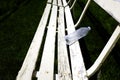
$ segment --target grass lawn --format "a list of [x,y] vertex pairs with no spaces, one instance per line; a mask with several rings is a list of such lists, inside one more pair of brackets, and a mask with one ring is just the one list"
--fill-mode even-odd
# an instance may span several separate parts
[[[0,16],[0,80],[15,80],[17,73],[21,66],[28,49],[35,32],[37,27],[46,3],[46,0],[25,0],[27,1],[21,0],[2,0],[0,2],[3,5],[0,5],[0,9],[2,10]],[[20,3],[17,3],[18,2]]]

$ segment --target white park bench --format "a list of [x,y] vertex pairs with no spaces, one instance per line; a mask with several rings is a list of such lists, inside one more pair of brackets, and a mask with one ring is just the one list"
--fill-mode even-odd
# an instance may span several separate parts
[[[70,8],[66,0],[48,0],[45,8],[44,11],[43,15],[41,19],[38,27],[31,44],[24,61],[22,66],[17,76],[16,80],[32,80],[33,72],[37,70],[35,70],[36,63],[39,57],[38,56],[41,49],[43,49],[42,54],[42,58],[40,64],[39,69],[36,74],[36,76],[37,80],[88,80],[88,78],[92,76],[101,66],[104,61],[109,54],[112,49],[118,40],[120,36],[120,26],[118,25],[110,38],[106,45],[103,49],[101,53],[93,65],[87,70],[86,71],[83,59],[82,54],[80,47],[79,42],[75,42],[74,44],[70,45],[67,46],[66,43],[65,38],[64,40],[65,35],[69,34],[75,31],[75,27],[79,24],[84,15],[91,0],[88,0],[88,1],[77,23],[75,24],[74,24],[70,9]],[[120,23],[120,0],[93,0],[105,10],[114,18]],[[55,73],[54,69],[55,63],[55,59],[57,59],[58,70],[56,71],[59,73]],[[57,55],[57,58],[55,58],[56,56],[54,55]]]

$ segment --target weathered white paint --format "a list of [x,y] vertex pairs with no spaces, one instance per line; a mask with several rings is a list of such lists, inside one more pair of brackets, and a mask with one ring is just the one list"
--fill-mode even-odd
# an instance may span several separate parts
[[76,28],[81,22],[88,8],[91,1],[92,0],[88,0],[80,16],[76,24],[75,25]]
[[[86,70],[84,64],[82,55],[79,44],[80,43],[76,42],[75,43],[70,46],[69,45],[71,59],[72,73],[73,80],[88,80],[88,78],[86,76]],[[65,9],[65,14],[67,27],[68,33],[69,34],[75,31],[75,29],[72,17],[69,6],[66,6]],[[67,5],[66,0],[63,0],[63,4],[66,5],[66,3]]]
[[[55,48],[55,41],[56,31],[56,27],[57,13],[57,6],[53,5],[52,10],[50,17],[50,21],[48,27],[47,35],[44,48],[40,67],[38,74],[38,80],[53,80],[54,78],[54,62]],[[56,0],[53,0],[53,4],[57,4]]]
[[113,48],[120,37],[120,26],[118,25],[115,30],[111,37],[104,48],[99,56],[92,66],[87,70],[87,74],[89,78],[90,77],[97,71],[98,71],[98,70],[102,65],[105,60]]
[[[58,71],[57,80],[72,80],[71,75],[69,63],[68,59],[68,55],[66,43],[64,38],[65,34],[65,27],[64,12],[64,7],[59,7],[59,11],[58,22]],[[58,4],[61,5],[62,5],[61,0],[58,0]]]
[[[51,6],[51,4],[47,4],[42,17],[41,19],[37,30],[31,44],[26,56],[22,66],[17,76],[16,80],[31,80],[33,71],[34,70],[38,55],[39,51],[41,45],[44,32],[47,21]],[[50,1],[52,0],[48,0]]]
[[118,0],[93,0],[106,11],[114,18],[120,23],[120,1]]
[[70,10],[73,8],[77,0],[74,0],[74,1],[71,7],[70,6]]

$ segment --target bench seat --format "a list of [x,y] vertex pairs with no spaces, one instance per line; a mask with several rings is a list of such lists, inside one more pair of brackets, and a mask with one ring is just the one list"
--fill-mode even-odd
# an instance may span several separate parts
[[[75,31],[75,27],[76,27],[73,21],[72,15],[70,9],[70,8],[66,0],[48,0],[41,19],[37,29],[26,56],[21,68],[18,73],[16,80],[32,80],[33,78],[34,72],[36,72],[35,76],[37,79],[38,80],[86,80],[97,72],[102,65],[105,60],[117,42],[120,37],[120,25],[117,26],[112,35],[105,46],[96,60],[92,66],[87,70],[86,71],[85,67],[80,46],[80,44],[77,40],[74,44],[70,45],[66,45],[65,36]],[[94,1],[110,14],[114,18],[120,23],[120,11],[118,7],[120,6],[120,0],[94,0]],[[83,16],[91,0],[88,0],[87,4],[82,13],[79,22]],[[40,65],[38,67],[37,65],[38,61]],[[43,57],[39,57],[40,54]],[[115,10],[114,7],[114,6],[116,6]],[[36,68],[37,66],[38,70]]]
[[[73,45],[67,46],[66,43],[65,38],[64,40],[65,35],[69,34],[75,31],[74,23],[72,17],[69,6],[68,5],[66,1],[67,0],[48,0],[47,4],[42,17],[39,24],[38,28],[35,34],[31,44],[24,61],[22,66],[20,70],[16,79],[19,80],[32,80],[32,76],[34,71],[36,71],[35,69],[36,63],[39,57],[38,56],[41,49],[43,48],[41,62],[39,62],[40,64],[39,69],[37,72],[36,76],[38,80],[78,80],[87,80],[86,71],[84,64],[80,47],[79,42],[75,42]],[[59,73],[55,73],[54,69],[55,64],[56,60],[58,65],[57,72]],[[66,30],[67,28],[67,32]],[[56,55],[58,56],[55,56]]]

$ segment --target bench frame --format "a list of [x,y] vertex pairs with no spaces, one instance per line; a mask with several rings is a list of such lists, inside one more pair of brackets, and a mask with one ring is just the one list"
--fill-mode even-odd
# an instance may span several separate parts
[[[69,6],[66,0],[48,0],[42,17],[40,21],[39,25],[36,32],[31,44],[24,61],[22,66],[17,76],[16,80],[32,80],[33,73],[35,70],[35,68],[39,53],[40,53],[40,49],[43,49],[43,52],[41,53],[42,57],[40,64],[39,72],[38,70],[36,76],[38,79],[39,80],[74,80],[88,80],[88,78],[92,76],[96,71],[98,71],[101,66],[120,37],[120,26],[118,25],[115,30],[111,37],[107,43],[103,50],[93,65],[87,70],[86,71],[83,59],[82,54],[80,47],[79,42],[75,42],[75,43],[69,46],[67,46],[65,41],[64,36],[71,33],[75,31],[75,27],[79,24],[83,17],[87,9],[89,4],[90,4],[91,0],[88,0],[88,1],[77,23],[75,24],[74,24],[70,10],[74,6],[76,0],[74,2],[71,8]],[[55,56],[57,53],[58,67],[58,73],[56,73],[54,72],[55,60],[56,59]],[[67,27],[67,32],[66,30]]]

